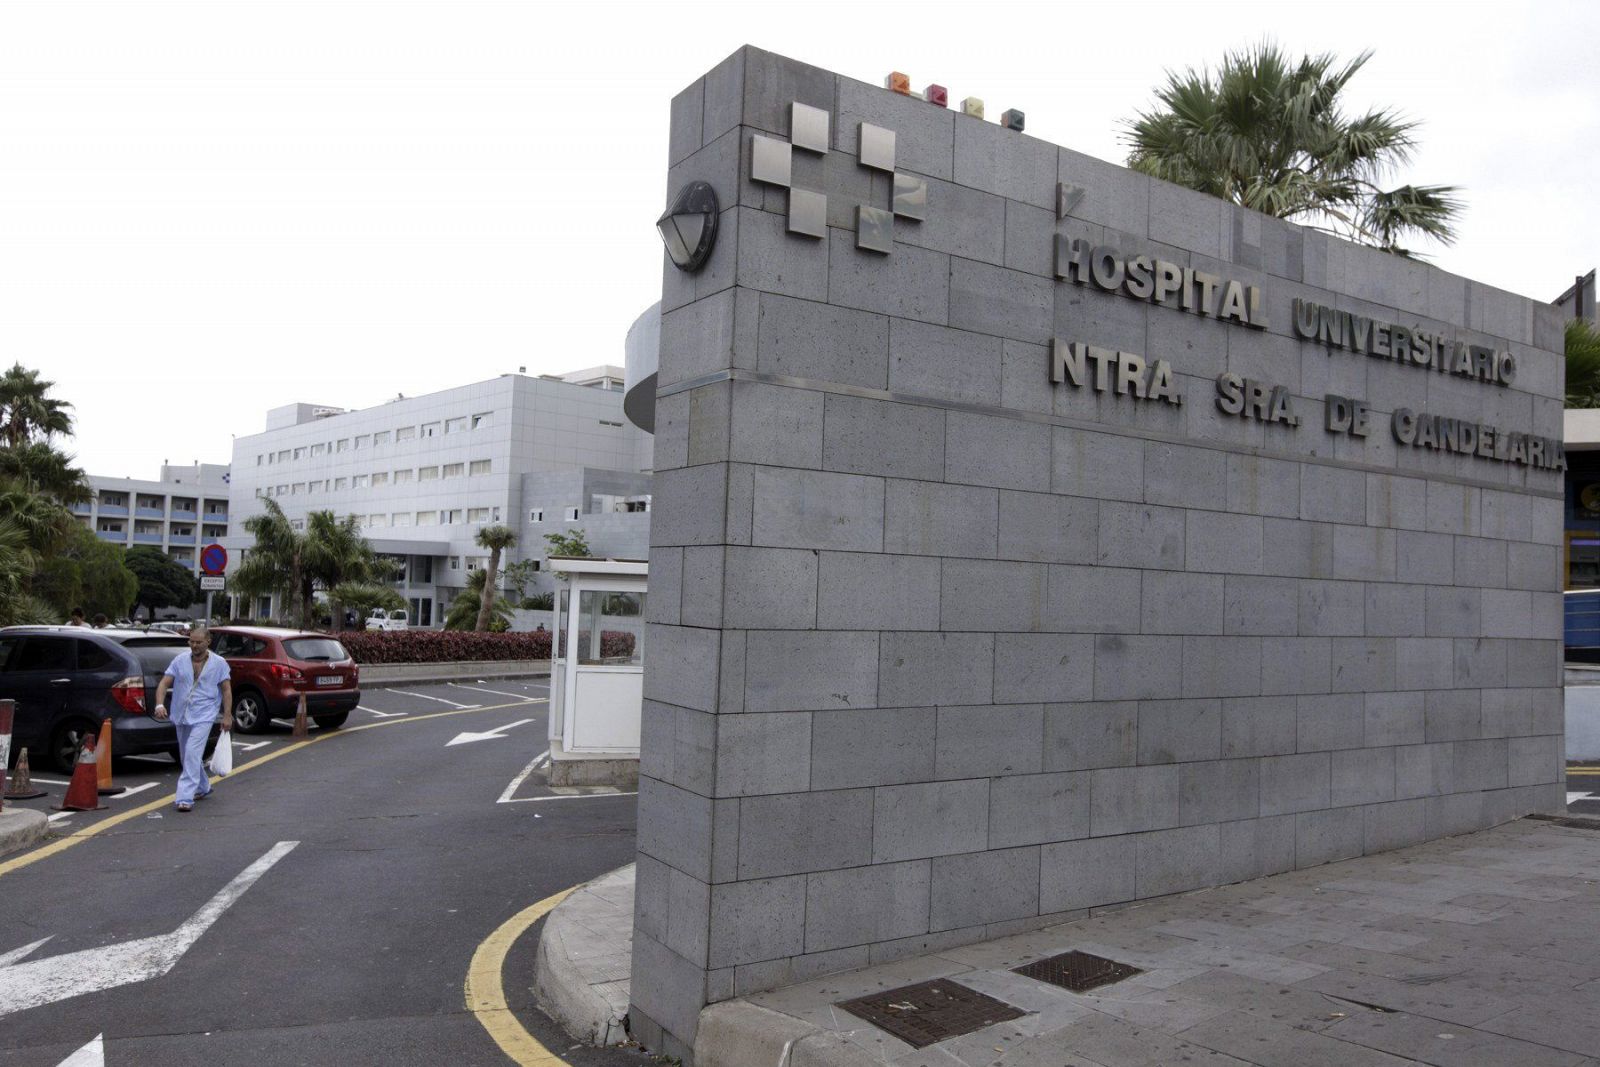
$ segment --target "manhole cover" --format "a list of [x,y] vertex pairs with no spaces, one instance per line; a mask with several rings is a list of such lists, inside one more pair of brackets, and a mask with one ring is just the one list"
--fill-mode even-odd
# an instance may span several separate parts
[[836,1005],[917,1048],[921,1048],[944,1039],[973,1032],[993,1024],[1022,1017],[1025,1013],[1010,1005],[950,981],[941,979],[897,988],[842,1002]]
[[1141,973],[1140,969],[1108,959],[1079,951],[1070,951],[1013,969],[1015,973],[1077,992],[1084,992]]

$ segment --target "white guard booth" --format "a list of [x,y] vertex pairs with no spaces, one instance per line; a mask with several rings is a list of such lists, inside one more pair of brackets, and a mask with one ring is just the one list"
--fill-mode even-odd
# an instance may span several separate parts
[[560,583],[554,604],[549,729],[552,785],[624,784],[636,779],[640,745],[644,619],[648,564],[643,561],[607,559],[552,557],[548,566]]

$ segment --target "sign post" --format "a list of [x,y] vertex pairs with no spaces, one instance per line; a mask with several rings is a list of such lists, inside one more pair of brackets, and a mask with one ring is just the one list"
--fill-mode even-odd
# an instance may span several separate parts
[[206,593],[206,621],[208,626],[213,616],[213,597],[216,590],[225,588],[225,581],[222,576],[227,564],[227,553],[225,548],[216,542],[207,545],[201,550],[200,561],[202,576],[200,583],[201,587]]

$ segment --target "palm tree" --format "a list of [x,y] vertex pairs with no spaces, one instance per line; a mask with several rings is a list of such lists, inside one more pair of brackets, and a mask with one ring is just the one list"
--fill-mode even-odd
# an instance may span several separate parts
[[[475,539],[479,546],[491,550],[484,580],[485,588],[492,590],[497,588],[497,581],[502,551],[516,544],[517,534],[508,526],[497,524],[479,529]],[[474,630],[484,631],[489,628],[495,597],[480,597],[481,603]]]
[[334,631],[342,630],[344,605],[335,593],[344,583],[370,583],[388,580],[392,574],[390,563],[379,558],[362,534],[359,521],[353,514],[337,520],[331,511],[315,511],[307,516],[306,572],[314,588],[328,591]]
[[41,380],[38,372],[24,368],[19,362],[0,376],[0,439],[9,447],[16,448],[38,437],[48,438],[54,435],[69,435],[72,431],[71,404],[46,396],[55,383]]
[[260,498],[266,511],[245,520],[244,527],[254,538],[254,545],[245,555],[233,579],[234,590],[248,597],[269,593],[279,593],[287,600],[292,616],[302,628],[309,625],[308,615],[313,585],[306,564],[308,546],[306,534],[294,528],[278,503],[270,498]]
[[[487,586],[487,569],[476,570],[468,577],[465,588],[451,603],[444,622],[444,628],[454,630],[478,629],[477,621],[481,616],[485,590]],[[491,623],[483,629],[498,631],[509,629],[511,606],[503,597],[495,594],[490,597],[491,609]]]
[[90,500],[92,492],[83,470],[72,465],[72,457],[58,451],[46,441],[29,441],[17,446],[0,448],[0,479],[16,482],[34,492],[44,494],[64,505]]
[[1583,319],[1574,319],[1568,322],[1565,333],[1566,388],[1565,406],[1571,408],[1600,408],[1600,328]]
[[1156,94],[1160,106],[1124,124],[1130,168],[1278,217],[1288,219],[1399,255],[1412,255],[1399,241],[1423,235],[1451,245],[1461,204],[1452,185],[1381,187],[1388,174],[1410,160],[1417,124],[1385,109],[1351,117],[1342,112],[1338,96],[1372,56],[1370,51],[1341,66],[1333,55],[1305,56],[1296,63],[1270,41],[1248,51],[1228,54],[1215,74],[1208,69],[1167,72],[1168,82]]

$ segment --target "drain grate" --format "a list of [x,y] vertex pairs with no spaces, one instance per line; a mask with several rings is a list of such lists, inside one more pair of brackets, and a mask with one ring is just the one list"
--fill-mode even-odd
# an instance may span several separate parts
[[1140,969],[1108,959],[1079,951],[1070,951],[1013,969],[1015,973],[1077,992],[1084,992],[1141,973]]
[[1020,1018],[1026,1013],[1008,1004],[953,982],[940,979],[897,988],[841,1002],[835,1005],[917,1048],[921,1048],[945,1039],[973,1032],[999,1022]]

